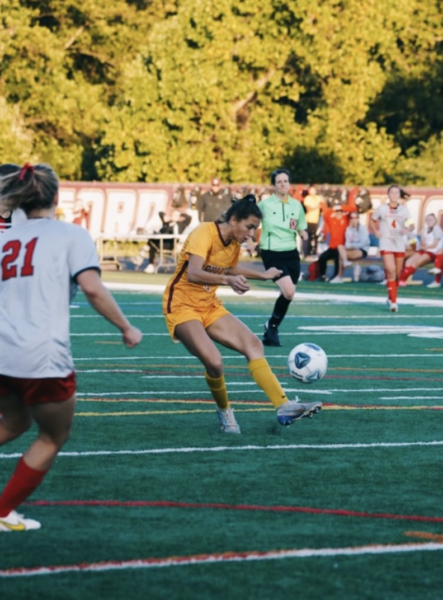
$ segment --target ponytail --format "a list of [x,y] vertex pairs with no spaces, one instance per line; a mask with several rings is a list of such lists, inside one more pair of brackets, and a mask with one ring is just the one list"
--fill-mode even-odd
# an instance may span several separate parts
[[14,165],[8,165],[12,168],[8,174],[2,176],[2,171],[0,166],[0,204],[7,210],[14,210],[20,207],[27,214],[36,209],[42,209],[51,208],[58,190],[58,178],[51,166],[44,164],[38,164],[34,166],[28,163],[21,168]]

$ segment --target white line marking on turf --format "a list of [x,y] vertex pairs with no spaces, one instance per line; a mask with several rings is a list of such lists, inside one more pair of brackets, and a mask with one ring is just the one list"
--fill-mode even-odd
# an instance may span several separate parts
[[[433,338],[438,339],[443,338],[443,328],[414,326],[408,327],[371,326],[353,327],[351,325],[348,331],[345,326],[298,326],[299,331],[289,332],[279,332],[280,337],[296,337],[301,336],[306,337],[306,331],[309,331],[309,336],[332,336],[363,335],[392,335],[405,334],[411,337]],[[121,333],[97,333],[71,333],[71,337],[121,337]],[[162,333],[147,331],[142,333],[147,336],[151,337],[169,337],[169,333]],[[262,334],[261,331],[255,333],[259,338]]]
[[[154,359],[163,360],[165,359],[170,360],[193,360],[198,361],[197,357],[184,355],[176,356],[160,356],[154,355],[150,356],[146,356],[121,356],[113,357],[109,356],[105,357],[86,357],[82,358],[76,357],[75,360],[76,362],[87,361],[106,361],[129,360],[150,360]],[[233,357],[239,355],[230,355]],[[423,355],[415,355],[418,356],[425,356]]]
[[[393,318],[391,312],[383,315],[351,315],[347,316],[339,315],[308,315],[288,314],[284,317],[286,321],[295,320],[342,320],[346,321],[353,320],[359,320],[366,321],[371,319],[375,319],[379,320],[385,318],[391,322]],[[244,314],[239,311],[243,305],[240,304],[236,306],[236,316],[242,319],[255,319],[266,320],[263,314]],[[134,318],[153,319],[165,319],[164,315],[151,313],[142,314],[125,314],[128,319]],[[71,319],[102,319],[101,315],[96,314],[88,315],[77,315],[71,315]],[[428,315],[413,315],[414,320],[419,319],[435,319],[435,315],[430,314]],[[411,319],[412,315],[396,314],[394,320],[405,319]]]
[[[71,337],[96,337],[101,336],[101,337],[105,336],[110,337],[121,337],[121,333],[70,333]],[[155,336],[165,336],[169,337],[169,333],[159,333],[147,332],[143,332],[143,335],[150,336],[150,337]]]
[[[106,361],[129,360],[173,360],[177,361],[188,360],[192,360],[199,361],[196,357],[188,355],[171,355],[165,356],[148,355],[144,356],[123,356],[91,357],[75,357],[76,362],[89,361]],[[423,354],[421,353],[413,354],[339,354],[341,355],[328,354],[328,358],[341,358],[345,359],[352,358],[392,358],[415,357],[437,358],[441,360],[443,355],[436,352],[432,354]],[[273,355],[267,357],[268,360],[273,359],[287,359],[287,355]],[[224,358],[235,358],[239,356],[238,354],[229,354],[223,353]]]
[[[297,392],[301,394],[310,393],[314,394],[351,393],[359,394],[363,393],[404,392],[424,392],[428,391],[435,392],[442,392],[443,388],[374,388],[352,389],[333,389],[323,390],[292,388],[285,387],[285,392]],[[95,397],[143,395],[199,395],[210,394],[210,392],[205,390],[181,391],[148,391],[127,391],[91,393],[78,393],[77,397]],[[257,387],[245,390],[238,390],[240,393],[251,392],[257,393]],[[231,392],[236,393],[237,389]]]
[[98,572],[134,569],[161,568],[179,566],[191,566],[203,564],[213,564],[231,562],[244,562],[277,560],[293,558],[335,557],[340,556],[372,555],[443,550],[443,543],[426,542],[422,543],[375,545],[335,548],[311,548],[265,551],[247,551],[234,553],[197,555],[191,556],[177,556],[166,558],[137,559],[126,561],[105,561],[98,563],[86,563],[80,564],[23,568],[23,567],[0,571],[0,578],[17,577],[27,577],[45,575],[51,575],[70,572]]
[[[303,444],[273,445],[259,446],[255,445],[235,446],[195,447],[167,448],[161,448],[141,450],[92,451],[70,452],[61,452],[56,456],[61,457],[113,456],[120,455],[147,455],[170,454],[215,453],[229,451],[294,450],[324,450],[357,449],[403,448],[443,446],[443,441],[431,441],[429,442],[415,442],[393,443],[385,442],[345,444]],[[21,457],[23,453],[16,453],[12,454],[0,454],[0,459],[8,459]]]
[[297,329],[301,331],[320,332],[328,334],[333,333],[360,335],[374,335],[405,334],[422,337],[423,336],[437,337],[443,336],[443,328],[434,326],[407,326],[399,325],[395,326],[385,325],[380,326],[376,325],[335,325],[329,326],[325,325],[315,326],[309,326],[299,325]]
[[[324,293],[309,293],[297,292],[295,299],[302,301],[309,300],[329,302],[333,301],[338,302],[359,303],[386,304],[386,296],[355,295]],[[113,291],[133,291],[163,294],[165,286],[161,285],[132,284],[128,283],[110,283],[104,283],[107,288]],[[431,307],[443,307],[443,300],[438,299],[412,298],[399,298],[399,305],[411,305]],[[247,297],[276,299],[281,292],[273,290],[250,290]],[[238,296],[232,289],[222,288],[218,288],[217,294],[224,297],[233,297],[238,298]]]
[[443,396],[424,396],[426,397],[420,396],[390,396],[388,397],[380,397],[379,400],[409,400],[416,401],[437,400],[443,400]]

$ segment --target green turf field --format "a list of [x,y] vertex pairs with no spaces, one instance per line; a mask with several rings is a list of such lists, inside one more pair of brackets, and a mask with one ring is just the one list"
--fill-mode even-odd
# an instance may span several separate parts
[[[170,340],[161,313],[161,296],[155,293],[115,291],[115,296],[128,316],[146,334],[140,347],[128,351],[119,341],[119,335],[78,296],[72,309],[72,345],[78,373],[78,406],[72,437],[42,485],[20,511],[42,522],[42,530],[0,535],[0,599],[206,599],[210,600],[281,599],[443,599],[443,294],[416,287],[400,290],[400,313],[391,315],[383,301],[385,290],[377,285],[348,284],[340,287],[303,283],[280,332],[284,347],[266,349],[267,358],[290,396],[323,401],[322,413],[284,428],[277,423],[273,409],[249,375],[245,359],[223,349],[229,393],[243,435],[222,436],[199,362]],[[289,378],[285,360],[291,348],[302,341],[317,342],[329,356],[329,370],[324,380],[309,387]],[[225,305],[259,335],[273,304],[272,297],[226,296]],[[32,432],[3,448],[0,457],[0,487],[8,480],[19,455],[33,436]],[[107,280],[128,279],[117,274],[104,274]],[[274,290],[269,283],[255,289]],[[154,281],[141,275],[138,282]]]

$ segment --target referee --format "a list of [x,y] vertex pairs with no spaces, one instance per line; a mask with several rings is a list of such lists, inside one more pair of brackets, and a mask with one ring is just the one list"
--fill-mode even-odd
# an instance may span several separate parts
[[274,266],[283,272],[275,281],[281,292],[276,302],[271,316],[265,325],[263,343],[268,346],[281,346],[278,329],[286,314],[295,292],[300,273],[300,258],[297,246],[297,232],[303,240],[308,240],[307,225],[305,215],[302,204],[289,195],[290,181],[290,171],[280,168],[271,173],[271,183],[274,187],[274,193],[259,204],[263,216],[260,242],[261,256],[266,270]]

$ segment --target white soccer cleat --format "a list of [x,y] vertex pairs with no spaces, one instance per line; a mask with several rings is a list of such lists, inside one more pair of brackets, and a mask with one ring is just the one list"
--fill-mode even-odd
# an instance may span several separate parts
[[437,267],[435,267],[429,270],[428,269],[428,273],[432,275],[437,275],[441,273],[442,273],[441,269]]
[[217,405],[216,408],[220,423],[220,429],[222,433],[233,434],[241,434],[241,431],[233,413],[233,408],[220,409]]
[[144,269],[144,272],[150,274],[154,274],[156,272],[155,265],[151,263]]
[[396,313],[397,311],[398,313],[398,304],[389,300],[388,299],[389,308],[390,312]]
[[343,278],[339,276],[337,276],[333,278],[328,282],[331,284],[342,284],[343,282]]
[[427,288],[440,288],[441,284],[435,281],[427,285]]
[[11,511],[6,517],[0,517],[0,531],[22,531],[38,529],[42,526],[40,523],[34,520],[30,519],[25,519],[23,515],[19,514],[15,511]]
[[289,400],[277,408],[277,419],[282,426],[290,426],[294,421],[307,417],[311,417],[322,409],[322,402],[301,403],[297,396],[295,401],[291,401]]

